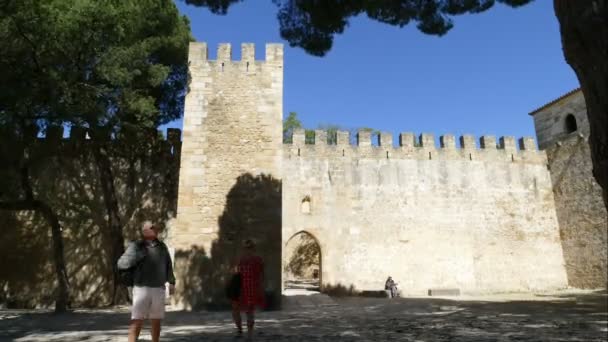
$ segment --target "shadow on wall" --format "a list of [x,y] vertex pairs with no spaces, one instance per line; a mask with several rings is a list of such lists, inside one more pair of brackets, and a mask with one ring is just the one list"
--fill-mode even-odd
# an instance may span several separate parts
[[265,289],[268,309],[280,308],[281,284],[281,224],[282,204],[281,181],[269,175],[262,174],[255,176],[247,172],[238,177],[226,197],[226,205],[222,214],[218,219],[219,232],[218,237],[212,244],[210,255],[202,248],[194,246],[188,251],[176,251],[175,262],[178,281],[178,293],[176,300],[191,309],[207,309],[214,310],[228,308],[230,304],[225,295],[225,286],[231,274],[231,268],[237,261],[242,249],[243,240],[250,239],[255,240],[257,253],[265,259]]
[[[95,307],[108,304],[112,293],[111,274],[114,261],[110,256],[106,213],[98,175],[91,153],[90,141],[75,136],[68,139],[57,139],[53,141],[40,137],[34,145],[35,161],[31,166],[32,185],[37,196],[50,205],[58,216],[64,232],[65,256],[73,306]],[[124,135],[108,142],[123,227],[124,237],[129,240],[137,238],[142,221],[153,220],[162,224],[176,211],[179,161],[179,146],[170,144],[154,131],[145,136],[135,135]],[[0,305],[17,308],[50,307],[54,304],[55,274],[53,269],[50,227],[40,215],[27,211],[0,211],[0,225],[3,229],[0,245]],[[3,191],[9,188],[4,185],[14,171],[8,168],[0,181],[0,187]],[[17,195],[2,193],[0,195],[16,197]]]

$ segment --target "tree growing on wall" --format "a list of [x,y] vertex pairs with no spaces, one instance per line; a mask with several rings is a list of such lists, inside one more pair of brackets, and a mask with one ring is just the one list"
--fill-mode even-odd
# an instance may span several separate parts
[[[180,15],[174,3],[169,0],[111,0],[102,2],[93,0],[5,1],[0,7],[0,68],[3,72],[0,96],[0,115],[24,118],[31,124],[39,123],[68,125],[87,128],[106,208],[107,226],[104,236],[109,250],[107,263],[111,269],[124,249],[124,242],[120,205],[110,162],[111,152],[108,147],[111,136],[127,131],[154,131],[157,126],[180,117],[183,111],[183,100],[187,85],[187,59],[188,43],[191,39],[188,20]],[[31,108],[13,105],[10,100],[22,96],[18,91],[25,82],[34,88],[27,103]],[[112,274],[116,290],[117,276],[115,270]]]
[[[378,130],[367,127],[350,129],[341,127],[341,126],[333,124],[319,124],[317,129],[325,131],[327,134],[327,144],[334,145],[337,143],[337,135],[338,131],[348,131],[350,138],[350,144],[356,144],[357,134],[360,131],[370,132],[371,137],[376,137],[381,133]],[[296,129],[302,129],[304,126],[298,117],[296,112],[290,112],[283,122],[283,143],[293,143],[293,134]],[[304,129],[305,135],[305,144],[316,144],[315,130],[311,129]]]
[[293,143],[293,134],[296,129],[302,129],[302,124],[298,117],[296,112],[290,112],[287,118],[284,119],[283,124],[283,143]]
[[327,132],[327,140],[328,138],[327,144],[333,145],[337,144],[337,132],[342,129],[337,125],[332,124],[322,125],[324,124],[320,125],[319,124],[319,129],[323,130]]
[[[293,134],[295,130],[303,128],[302,124],[298,117],[296,112],[290,112],[287,118],[284,119],[283,124],[283,143],[293,143]],[[305,129],[305,144],[313,144],[315,140],[314,130]]]
[[[410,0],[381,1],[375,0],[318,1],[300,0],[272,0],[278,7],[278,18],[281,36],[292,46],[300,47],[312,55],[323,56],[332,48],[334,35],[343,33],[349,23],[349,19],[361,14],[366,14],[370,19],[395,26],[403,27],[413,22],[420,31],[426,34],[441,36],[447,33],[453,26],[452,17],[458,15],[480,13],[490,9],[498,2],[512,7],[517,7],[528,4],[534,0],[430,0],[426,1]],[[605,204],[608,209],[608,0],[553,0],[555,13],[560,25],[562,43],[565,59],[575,72],[581,85],[586,102],[590,128],[590,144],[592,152],[593,170],[594,176],[603,190]],[[245,0],[184,0],[189,4],[206,7],[216,14],[226,14],[229,6]]]

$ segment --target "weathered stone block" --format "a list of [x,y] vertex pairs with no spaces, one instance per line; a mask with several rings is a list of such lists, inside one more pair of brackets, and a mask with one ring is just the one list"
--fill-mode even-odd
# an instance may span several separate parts
[[489,135],[485,135],[480,138],[480,146],[482,149],[491,150],[496,149],[497,145],[495,136]]
[[453,135],[449,134],[445,135],[440,136],[440,140],[441,148],[446,149],[455,149],[456,147],[455,142],[455,138]]
[[433,134],[428,133],[424,133],[420,135],[420,143],[422,147],[427,148],[435,148],[435,139]]
[[399,137],[399,143],[401,147],[411,148],[415,146],[415,137],[414,133],[406,132],[408,133],[401,133]]
[[361,147],[371,146],[371,132],[367,130],[359,130],[357,133],[357,145]]
[[393,145],[393,137],[391,133],[385,132],[381,132],[378,138],[379,138],[378,145],[384,147],[392,147]]
[[443,289],[429,289],[428,292],[428,296],[459,296],[460,294],[460,290],[455,288],[449,289],[451,288],[447,288]]

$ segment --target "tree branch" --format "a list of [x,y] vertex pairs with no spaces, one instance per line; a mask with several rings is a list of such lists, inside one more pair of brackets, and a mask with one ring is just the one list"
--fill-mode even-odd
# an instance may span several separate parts
[[37,47],[35,43],[23,32],[18,22],[13,18],[14,23],[16,28],[18,32],[26,41],[30,46],[32,49],[32,54],[33,60],[38,70],[38,71],[42,71],[42,69],[37,56]]
[[40,202],[35,200],[16,200],[18,201],[14,201],[0,202],[0,210],[10,210],[14,211],[29,210],[36,210],[40,208]]

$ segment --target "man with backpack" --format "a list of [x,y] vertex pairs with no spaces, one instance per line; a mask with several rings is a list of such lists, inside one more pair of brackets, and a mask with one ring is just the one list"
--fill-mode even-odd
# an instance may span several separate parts
[[164,317],[165,309],[165,299],[166,283],[169,283],[169,293],[173,294],[175,287],[175,279],[170,254],[165,244],[158,239],[159,229],[151,221],[147,221],[143,224],[142,233],[142,239],[130,243],[125,252],[118,261],[117,266],[125,285],[133,287],[132,310],[128,342],[136,342],[140,333],[144,319],[150,319],[151,325],[152,342],[158,342],[160,337],[161,321]]

